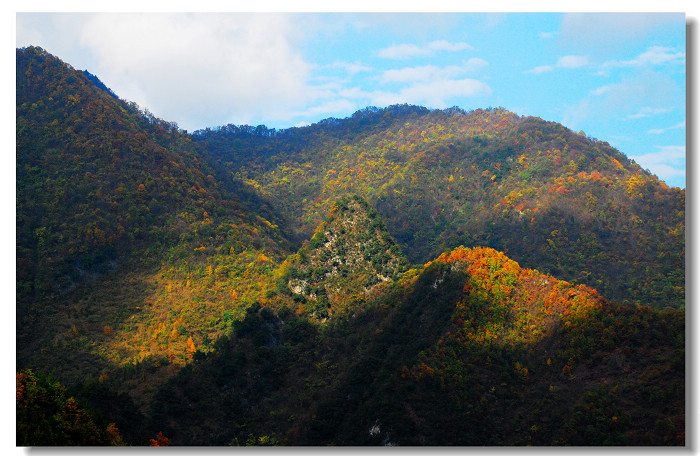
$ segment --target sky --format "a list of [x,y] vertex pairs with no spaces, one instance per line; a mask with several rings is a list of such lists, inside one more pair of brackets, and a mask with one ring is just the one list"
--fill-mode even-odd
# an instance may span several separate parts
[[[125,14],[117,11],[180,11],[252,8],[258,11],[306,10],[311,11],[392,11],[398,8],[382,0],[357,0],[307,4],[307,0],[279,4],[273,1],[233,2],[171,0],[157,4],[149,0],[122,0],[115,2],[17,0],[5,3],[0,34],[5,39],[6,81],[2,106],[6,106],[6,147],[14,148],[14,55],[13,47],[37,44],[76,68],[94,73],[116,94],[189,131],[231,123],[283,128],[311,123],[330,117],[345,117],[368,105],[381,107],[394,103],[412,103],[434,108],[458,106],[466,110],[500,106],[520,114],[542,117],[609,143],[672,186],[686,187],[686,163],[691,177],[697,174],[698,162],[686,148],[686,102],[692,115],[697,93],[686,86],[687,52],[697,60],[698,12],[690,1],[632,2],[625,0],[590,0],[583,2],[540,1],[460,2],[449,0],[396,2],[399,9],[428,10],[485,9],[502,12],[491,14],[416,13],[368,14]],[[14,162],[12,154],[4,154],[2,202],[5,214],[14,214]],[[626,11],[633,7],[662,12],[658,14],[506,13],[525,8],[538,11]],[[3,290],[14,290],[15,263],[11,254],[0,262]],[[6,250],[13,250],[14,224],[9,219],[3,229]],[[99,8],[115,12],[90,14],[66,12],[47,14],[42,11],[93,11]],[[7,318],[4,334],[13,335],[15,319]],[[697,213],[693,206],[688,213],[689,231]],[[698,283],[698,267],[694,269],[690,283]],[[690,139],[698,120],[691,116]],[[665,11],[687,12],[687,16],[661,13]],[[3,410],[13,410],[9,395]],[[11,426],[6,426],[8,443],[12,441]],[[7,371],[3,383],[12,381]],[[14,447],[16,455],[26,450]],[[686,30],[690,46],[686,51]]]
[[16,48],[36,44],[75,68],[95,74],[122,99],[133,101],[156,116],[189,131],[228,124],[264,125],[277,129],[310,124],[329,117],[343,118],[364,107],[408,103],[434,108],[460,107],[467,110],[500,106],[518,114],[552,120],[594,138],[606,141],[672,186],[686,188],[686,16],[682,13],[203,13],[30,13],[16,13]]

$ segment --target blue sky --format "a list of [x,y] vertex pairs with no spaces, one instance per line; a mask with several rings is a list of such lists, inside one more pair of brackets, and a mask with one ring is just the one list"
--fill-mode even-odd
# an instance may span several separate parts
[[227,14],[17,13],[16,18],[16,46],[38,45],[75,67],[95,73],[116,94],[189,131],[231,123],[283,128],[307,124],[329,117],[345,117],[364,107],[408,103],[434,108],[457,106],[467,110],[498,105],[521,115],[535,115],[608,142],[671,185],[685,187],[686,145],[686,16],[681,13],[560,14],[532,13],[455,14],[451,13],[351,13]]

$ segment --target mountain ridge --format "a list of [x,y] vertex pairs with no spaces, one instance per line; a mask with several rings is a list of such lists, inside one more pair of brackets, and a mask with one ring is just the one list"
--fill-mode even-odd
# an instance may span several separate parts
[[265,127],[229,126],[189,134],[116,97],[90,77],[38,48],[17,49],[17,368],[54,374],[109,423],[115,422],[129,444],[145,444],[161,431],[176,445],[280,444],[609,445],[684,444],[685,191],[668,187],[608,145],[536,117],[521,117],[502,108],[483,110],[435,110],[405,105],[360,110],[347,119],[327,119],[311,126],[277,131]]
[[[532,267],[594,286],[612,298],[643,304],[682,306],[683,282],[677,272],[684,270],[684,247],[678,234],[684,231],[685,191],[669,188],[605,142],[593,140],[557,124],[532,117],[522,118],[501,108],[467,112],[457,109],[427,111],[406,106],[358,111],[362,114],[335,122],[339,125],[358,126],[364,118],[380,119],[401,127],[383,128],[372,124],[363,135],[354,130],[352,142],[339,137],[318,138],[319,123],[293,137],[302,129],[290,129],[281,138],[260,136],[261,144],[238,144],[239,137],[250,137],[250,133],[202,133],[196,140],[208,145],[205,153],[215,168],[222,169],[226,178],[248,182],[272,201],[284,201],[276,209],[295,223],[299,238],[309,238],[334,200],[346,193],[361,193],[386,220],[390,233],[414,263],[424,262],[457,245],[488,246],[504,251]],[[671,302],[659,302],[658,287]],[[650,271],[646,277],[637,276],[641,268]],[[287,154],[275,154],[273,150],[286,150]],[[588,258],[581,257],[581,252],[591,252]],[[246,158],[236,161],[244,153]]]

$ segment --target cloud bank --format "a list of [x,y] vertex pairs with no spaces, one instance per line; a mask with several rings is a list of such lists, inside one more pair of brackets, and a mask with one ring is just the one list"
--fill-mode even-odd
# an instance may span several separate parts
[[98,66],[96,70],[107,85],[113,84],[124,88],[119,95],[149,107],[155,114],[168,113],[186,126],[203,127],[194,123],[203,121],[210,125],[226,121],[246,121],[234,113],[247,112],[254,116],[267,113],[270,105],[292,106],[303,105],[311,68],[296,50],[293,42],[294,29],[287,15],[157,14],[97,14],[91,16],[83,25],[79,40],[80,45],[90,50],[96,58]]

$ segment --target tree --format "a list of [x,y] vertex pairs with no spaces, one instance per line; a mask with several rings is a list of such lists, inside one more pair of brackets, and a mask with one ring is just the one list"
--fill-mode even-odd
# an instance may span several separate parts
[[189,358],[193,358],[192,357],[196,351],[196,347],[193,341],[191,336],[189,336],[187,342],[187,350],[186,350],[188,359]]
[[155,439],[150,439],[150,445],[148,446],[158,447],[169,446],[170,444],[170,440],[166,437],[163,435],[162,431],[157,434],[157,435]]
[[111,423],[105,428],[101,427],[91,413],[85,410],[74,397],[68,395],[66,389],[59,383],[28,370],[22,370],[16,374],[16,408],[17,424],[16,445],[21,446],[76,446],[87,445],[92,446],[123,445],[124,443],[115,424]]

